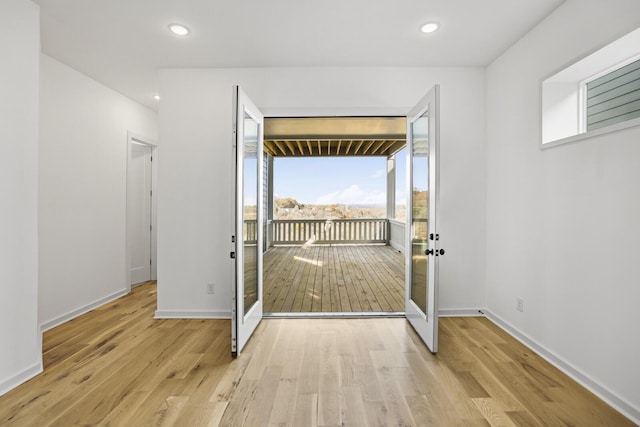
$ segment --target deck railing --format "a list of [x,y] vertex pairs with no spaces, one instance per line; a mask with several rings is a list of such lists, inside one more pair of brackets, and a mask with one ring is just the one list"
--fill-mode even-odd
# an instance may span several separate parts
[[307,219],[303,220],[271,220],[271,244],[302,244],[308,242],[322,244],[345,243],[389,243],[389,221],[385,219]]
[[245,244],[253,244],[257,243],[257,220],[245,220],[243,225],[243,230],[244,240]]

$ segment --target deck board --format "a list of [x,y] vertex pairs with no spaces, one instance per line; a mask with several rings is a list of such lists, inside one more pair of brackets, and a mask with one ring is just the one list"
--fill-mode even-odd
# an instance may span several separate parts
[[404,311],[404,256],[390,246],[328,245],[305,245],[303,246],[279,246],[270,249],[264,256],[264,313],[335,312],[399,312]]

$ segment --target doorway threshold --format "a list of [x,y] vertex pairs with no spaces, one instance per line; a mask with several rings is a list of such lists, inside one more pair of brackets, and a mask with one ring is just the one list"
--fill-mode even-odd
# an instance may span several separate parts
[[405,317],[405,312],[292,312],[290,313],[263,313],[263,318],[341,318],[400,318]]

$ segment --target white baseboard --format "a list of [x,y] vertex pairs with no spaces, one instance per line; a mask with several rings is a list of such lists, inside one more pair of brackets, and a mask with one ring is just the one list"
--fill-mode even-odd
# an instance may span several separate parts
[[231,319],[231,311],[196,311],[188,310],[184,311],[178,310],[157,310],[155,313],[154,318],[159,319]]
[[633,406],[568,362],[558,356],[522,332],[500,317],[487,310],[483,309],[484,314],[488,319],[507,332],[523,344],[570,377],[627,417],[633,422],[640,425],[640,409]]
[[1,382],[0,383],[0,396],[1,396],[18,386],[34,377],[39,374],[43,372],[43,366],[41,361],[30,366],[19,373]]
[[477,309],[439,309],[438,311],[439,317],[484,317],[484,311]]
[[129,293],[129,289],[123,289],[116,292],[77,309],[74,310],[56,318],[46,322],[41,325],[41,331],[44,332],[62,324],[77,317],[116,299],[121,297]]

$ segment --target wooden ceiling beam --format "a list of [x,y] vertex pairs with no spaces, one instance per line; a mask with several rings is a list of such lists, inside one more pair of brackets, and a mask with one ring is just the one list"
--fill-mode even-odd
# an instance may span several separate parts
[[365,149],[362,154],[365,155],[370,155],[369,151],[372,146],[375,142],[375,140],[372,140],[372,141],[368,143],[366,148]]
[[386,143],[390,141],[384,140],[380,140],[375,146],[371,154],[373,155],[378,154],[378,152],[382,147],[386,146]]
[[279,140],[278,142],[277,140],[273,142],[275,145],[282,154],[283,156],[287,156],[287,154],[286,152],[282,147]]
[[354,152],[354,155],[358,155],[360,149],[364,143],[364,140],[360,140],[360,141]]
[[[388,156],[394,154],[406,145],[406,141],[402,139],[332,139],[328,140],[324,139],[303,139],[281,140],[270,140],[264,140],[264,148],[265,152],[275,157],[282,156],[290,157],[329,156]],[[326,149],[322,148],[326,144]]]
[[353,144],[353,140],[350,140],[347,147],[345,154],[345,155],[349,155],[350,153],[351,148]]
[[272,155],[273,155],[271,143],[271,141],[266,141],[265,139],[264,144],[264,151],[269,154]]
[[310,118],[266,118],[264,124],[265,139],[293,140],[318,139],[324,140],[331,139],[337,140],[342,137],[346,139],[397,139],[403,137],[406,133],[406,117],[312,117]]

